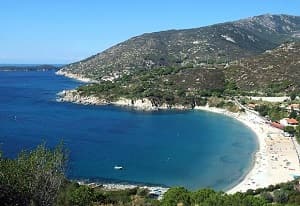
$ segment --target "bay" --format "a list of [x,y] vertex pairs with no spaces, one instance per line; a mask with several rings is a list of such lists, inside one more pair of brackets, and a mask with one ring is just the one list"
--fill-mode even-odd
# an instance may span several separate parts
[[[23,149],[29,150],[44,141],[51,147],[63,140],[70,153],[68,177],[74,179],[86,179],[110,182],[122,182],[174,186],[183,186],[193,190],[205,187],[209,187],[219,190],[224,190],[239,181],[251,167],[253,155],[257,147],[254,133],[247,127],[236,120],[223,115],[199,111],[175,111],[139,112],[129,109],[110,106],[88,106],[56,102],[56,93],[64,89],[73,89],[82,83],[60,76],[56,76],[52,70],[47,72],[0,72],[0,146],[7,157],[14,157]],[[125,170],[114,170],[115,165],[122,165]]]

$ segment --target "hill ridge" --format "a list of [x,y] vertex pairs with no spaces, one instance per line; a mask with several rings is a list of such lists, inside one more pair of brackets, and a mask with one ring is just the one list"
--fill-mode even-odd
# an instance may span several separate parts
[[266,50],[272,49],[278,46],[284,42],[297,39],[300,32],[300,17],[288,15],[271,15],[267,14],[248,18],[236,21],[227,22],[198,28],[174,30],[168,30],[159,32],[147,33],[130,38],[84,60],[68,65],[61,70],[64,72],[78,74],[91,79],[102,80],[108,77],[118,77],[124,74],[139,70],[167,67],[199,66],[203,63],[225,63],[242,58],[249,57],[262,53]]

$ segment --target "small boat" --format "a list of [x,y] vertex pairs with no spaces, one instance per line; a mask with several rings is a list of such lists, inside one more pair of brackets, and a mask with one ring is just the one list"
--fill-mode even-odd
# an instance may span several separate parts
[[117,170],[123,170],[123,167],[121,166],[114,166],[114,169]]

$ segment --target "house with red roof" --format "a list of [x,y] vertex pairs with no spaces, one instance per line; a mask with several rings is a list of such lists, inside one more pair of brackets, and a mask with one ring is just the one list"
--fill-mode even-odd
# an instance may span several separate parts
[[292,118],[285,118],[280,120],[280,124],[284,126],[284,127],[289,126],[298,126],[299,123],[296,119]]

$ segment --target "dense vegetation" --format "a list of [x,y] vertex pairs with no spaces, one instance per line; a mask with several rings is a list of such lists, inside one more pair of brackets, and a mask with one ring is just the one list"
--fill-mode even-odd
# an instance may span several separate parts
[[8,159],[3,157],[3,155],[0,156],[0,201],[1,205],[38,205],[40,206],[53,205],[57,198],[58,192],[65,178],[66,159],[66,152],[65,152],[62,144],[61,144],[52,150],[46,148],[45,144],[42,144],[34,150],[29,152],[25,151],[21,152],[16,159]]
[[[115,101],[122,97],[133,100],[147,98],[151,100],[154,105],[158,106],[163,104],[174,105],[178,104],[190,107],[197,105],[205,105],[207,98],[212,96],[221,97],[243,95],[241,96],[250,95],[279,96],[289,94],[294,95],[299,93],[300,89],[300,72],[299,68],[300,64],[300,43],[287,43],[274,50],[252,58],[237,62],[232,62],[229,64],[204,64],[195,68],[191,65],[183,67],[164,67],[148,70],[141,70],[121,76],[113,81],[104,81],[100,83],[83,86],[78,89],[84,95],[93,95],[108,101]],[[281,117],[286,114],[280,112],[280,108],[272,108],[274,111],[268,111],[268,115],[275,118]]]
[[[190,107],[197,105],[204,105],[207,97],[213,96],[256,95],[265,95],[269,96],[280,95],[300,91],[300,55],[300,48],[299,37],[296,35],[300,28],[300,17],[284,15],[262,15],[242,20],[214,25],[197,29],[175,30],[146,34],[135,37],[79,62],[68,65],[61,70],[64,72],[78,74],[96,80],[102,83],[79,87],[80,92],[85,95],[95,95],[107,101],[114,101],[122,97],[134,100],[140,98],[149,98],[153,104],[158,106],[163,104],[172,105],[178,104]],[[114,79],[113,82],[105,81]]]
[[171,188],[165,195],[160,205],[167,206],[176,205],[181,202],[184,205],[192,205],[215,206],[223,205],[226,206],[255,206],[278,205],[284,205],[295,206],[300,204],[300,191],[299,180],[294,181],[280,184],[276,185],[272,185],[267,188],[263,188],[255,190],[249,190],[245,193],[237,193],[233,195],[229,195],[222,192],[217,192],[213,190],[209,189],[202,189],[198,191],[194,192],[187,191],[186,189],[180,187],[178,188]]
[[295,94],[297,97],[297,94],[293,93],[290,98],[292,101],[285,103],[274,103],[259,101],[255,101],[251,100],[241,99],[241,102],[245,105],[248,103],[256,105],[254,109],[256,111],[262,116],[265,117],[273,122],[279,122],[280,119],[287,118],[292,118],[296,119],[299,123],[299,125],[297,126],[285,126],[284,131],[289,133],[293,136],[295,136],[299,144],[300,144],[300,112],[293,109],[291,109],[291,111],[286,110],[287,104],[299,104],[299,101],[294,98]]
[[285,118],[289,116],[289,113],[285,110],[281,108],[279,104],[263,103],[264,104],[257,105],[254,109],[262,116],[267,117],[272,121],[278,121],[283,118]]
[[229,67],[225,71],[226,79],[235,82],[237,87],[244,91],[261,92],[268,96],[277,95],[282,95],[287,93],[298,92],[300,91],[300,47],[300,43],[286,43],[273,50],[267,51],[260,55],[254,56],[250,58],[244,59],[231,63]]
[[110,205],[147,206],[174,206],[179,205],[192,206],[196,205],[211,206],[255,206],[278,205],[284,205],[295,206],[300,204],[300,186],[298,180],[290,182],[255,190],[249,190],[245,193],[238,193],[231,195],[209,189],[201,189],[197,191],[189,191],[181,187],[170,188],[165,194],[162,200],[158,200],[149,195],[147,189],[137,188],[122,190],[108,190],[101,187],[91,187],[86,185],[82,185],[66,180],[64,174],[66,164],[66,153],[62,144],[51,150],[47,149],[43,143],[34,150],[30,152],[21,152],[16,159],[12,159],[4,158],[2,154],[0,157],[0,203],[4,206],[22,205],[41,206],[45,205],[68,206]]
[[62,191],[59,196],[57,204],[69,206],[74,205],[127,205],[136,206],[140,205],[163,206],[174,206],[178,205],[193,206],[199,205],[208,206],[253,206],[282,205],[296,206],[300,204],[300,190],[298,180],[296,180],[291,182],[279,184],[274,186],[272,185],[267,188],[263,188],[255,190],[249,190],[245,193],[238,193],[231,195],[229,195],[223,192],[218,192],[211,189],[201,189],[197,191],[189,191],[182,187],[175,187],[168,190],[161,201],[156,200],[148,195],[147,190],[137,188],[118,191],[106,191],[100,188],[92,188],[82,185],[80,186],[75,183],[69,183]]
[[296,126],[296,128],[295,135],[298,142],[300,145],[300,123],[297,128]]
[[224,92],[225,85],[224,76],[221,70],[216,68],[212,69],[200,68],[189,68],[185,67],[181,68],[174,68],[168,67],[166,68],[139,71],[133,74],[126,75],[118,79],[113,82],[107,81],[100,84],[92,84],[79,87],[78,90],[83,95],[95,95],[102,99],[105,99],[109,101],[115,101],[122,97],[134,100],[136,99],[147,98],[151,100],[153,104],[158,106],[164,103],[171,105],[178,104],[193,107],[196,105],[206,105],[206,97],[213,96],[211,95],[217,96]]
[[134,205],[159,205],[159,201],[153,198],[148,195],[148,190],[141,188],[136,187],[132,189],[118,190],[106,190],[100,187],[92,188],[88,186],[70,182],[66,182],[64,186],[62,187],[57,199],[55,205],[60,206],[79,206],[102,205],[129,205],[127,206]]

